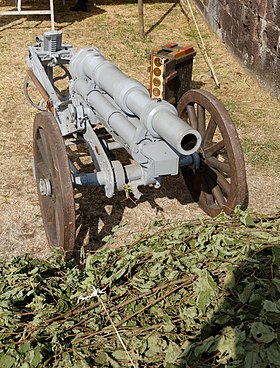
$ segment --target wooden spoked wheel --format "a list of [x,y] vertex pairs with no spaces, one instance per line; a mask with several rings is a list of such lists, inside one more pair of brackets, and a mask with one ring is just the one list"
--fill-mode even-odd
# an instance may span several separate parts
[[226,109],[211,93],[201,90],[189,90],[180,98],[177,108],[179,116],[194,128],[198,130],[202,137],[202,143],[199,150],[200,160],[200,167],[196,170],[186,167],[182,167],[181,171],[186,184],[193,198],[206,213],[212,217],[217,216],[221,211],[231,215],[238,204],[242,209],[246,208],[248,201],[248,194],[244,158],[240,142],[234,125]]
[[64,141],[59,128],[53,116],[50,112],[41,112],[36,115],[34,123],[33,139],[34,169],[41,212],[48,241],[51,246],[59,246],[64,250],[67,256],[70,256],[75,244],[75,213],[73,191],[70,169]]

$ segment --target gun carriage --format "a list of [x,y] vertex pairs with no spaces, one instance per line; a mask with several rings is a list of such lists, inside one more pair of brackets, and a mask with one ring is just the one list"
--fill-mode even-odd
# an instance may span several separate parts
[[[226,109],[216,98],[207,91],[190,89],[189,83],[175,87],[173,79],[185,73],[183,69],[175,64],[168,64],[168,59],[155,53],[151,57],[166,84],[158,89],[151,88],[151,97],[147,89],[139,82],[127,76],[105,58],[97,48],[91,47],[75,51],[72,46],[62,44],[62,31],[48,31],[41,37],[36,37],[36,44],[29,47],[27,60],[28,70],[24,85],[26,96],[30,103],[40,111],[35,117],[33,138],[34,146],[34,156],[33,165],[42,216],[49,244],[61,246],[67,252],[72,253],[75,243],[75,207],[73,189],[83,186],[103,186],[107,197],[112,197],[116,190],[129,189],[137,200],[141,195],[139,187],[146,186],[160,187],[164,176],[181,174],[193,198],[207,214],[213,217],[223,211],[228,214],[232,213],[237,205],[245,208],[247,199],[247,189],[244,160],[237,132]],[[90,172],[86,172],[74,163],[68,150],[68,146],[86,144],[95,168]],[[122,163],[113,153],[124,149],[131,157],[130,163]],[[60,90],[60,82],[69,79],[66,91]],[[167,75],[164,68],[167,64],[173,70]],[[151,83],[160,83],[151,77]],[[172,95],[174,89],[181,92]],[[191,70],[189,65],[188,73],[190,78]],[[164,100],[165,94],[170,102]]]

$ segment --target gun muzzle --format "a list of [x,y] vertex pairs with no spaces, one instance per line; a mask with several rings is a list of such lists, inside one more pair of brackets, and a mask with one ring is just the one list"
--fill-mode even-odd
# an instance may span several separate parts
[[182,155],[189,155],[197,151],[201,144],[201,138],[200,133],[178,117],[177,111],[174,106],[164,100],[160,101],[151,98],[146,88],[138,81],[127,76],[112,63],[105,59],[98,49],[93,48],[89,49],[81,49],[73,58],[70,63],[70,71],[74,79],[85,78],[90,80],[95,84],[113,98],[115,102],[125,114],[137,116],[152,136],[156,138],[161,138],[167,142],[170,146]]

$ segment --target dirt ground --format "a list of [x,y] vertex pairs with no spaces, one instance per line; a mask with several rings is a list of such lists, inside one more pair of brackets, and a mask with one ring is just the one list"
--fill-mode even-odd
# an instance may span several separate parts
[[[142,39],[138,34],[137,4],[118,1],[111,5],[107,2],[96,0],[97,8],[89,1],[89,13],[77,13],[69,12],[69,7],[72,3],[67,0],[65,6],[58,0],[55,3],[56,29],[63,29],[64,43],[70,43],[76,48],[94,45],[100,48],[104,54],[125,72],[141,81],[147,86],[149,78],[147,71],[149,51],[154,47],[173,41],[183,44],[193,44],[197,51],[197,56],[194,63],[193,78],[194,84],[199,84],[216,95],[225,104],[237,126],[245,154],[250,200],[249,209],[254,212],[270,214],[275,213],[280,206],[279,173],[279,138],[280,116],[279,102],[259,87],[257,83],[234,59],[219,40],[208,29],[203,19],[196,13],[197,19],[209,53],[212,59],[221,88],[216,90],[208,68],[196,43],[193,23],[183,13],[178,3],[168,1],[145,2],[145,24],[146,38]],[[1,140],[0,151],[1,155],[0,166],[1,171],[0,184],[0,257],[7,258],[26,253],[43,258],[50,254],[43,228],[31,166],[32,154],[32,127],[36,110],[27,103],[23,91],[23,82],[26,72],[25,58],[27,54],[27,46],[34,43],[34,37],[50,29],[50,22],[47,16],[1,16],[0,21],[0,110]],[[163,187],[158,190],[147,188],[143,190],[144,195],[137,206],[122,193],[118,193],[111,199],[106,199],[101,188],[85,191],[82,196],[76,199],[80,206],[81,215],[78,221],[79,231],[78,241],[82,244],[90,243],[97,247],[102,244],[102,237],[115,233],[111,241],[117,244],[132,240],[137,234],[147,231],[154,220],[159,219],[167,224],[189,221],[205,216],[195,203],[193,203],[185,186],[180,178],[170,178],[165,181]],[[29,9],[47,6],[48,1],[25,0],[23,5]],[[4,0],[0,4],[0,10],[11,9]]]

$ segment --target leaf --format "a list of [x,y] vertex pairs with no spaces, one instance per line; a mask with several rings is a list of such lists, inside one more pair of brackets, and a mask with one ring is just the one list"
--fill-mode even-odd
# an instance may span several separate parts
[[208,349],[212,346],[215,341],[215,338],[211,336],[211,337],[203,341],[200,345],[195,348],[194,352],[196,357],[198,357],[204,353],[208,351]]
[[116,272],[115,271],[109,279],[111,281],[115,281],[119,279],[125,274],[128,269],[129,265],[129,263],[126,264],[120,269]]
[[30,341],[28,341],[24,343],[20,345],[19,344],[18,352],[22,354],[24,354],[31,350],[31,345]]
[[174,330],[176,326],[173,324],[170,318],[164,318],[165,322],[164,323],[163,328],[165,332],[170,332]]
[[235,268],[228,268],[225,279],[224,280],[224,288],[230,290],[232,290],[235,286],[235,276],[234,272]]
[[202,312],[203,313],[205,313],[206,309],[210,304],[211,300],[211,292],[207,290],[203,291],[202,289],[199,294],[196,302],[198,307]]
[[244,363],[244,368],[255,368],[257,367],[257,363],[259,356],[258,351],[248,351],[250,352],[246,352]]
[[151,268],[149,274],[149,278],[152,279],[154,279],[160,277],[161,274],[165,268],[164,266],[157,263],[152,267]]
[[115,368],[120,368],[124,365],[119,365],[117,361],[109,357],[109,359],[110,367]]
[[277,301],[274,302],[270,300],[265,300],[263,304],[263,315],[267,315],[265,314],[271,312],[273,313],[280,314],[280,303],[279,301],[275,302]]
[[163,309],[156,305],[152,306],[150,309],[151,313],[158,317],[164,317],[166,315]]
[[272,262],[277,266],[280,267],[280,247],[276,246],[272,248],[273,258]]
[[113,236],[110,234],[105,236],[102,238],[102,241],[109,244],[113,241],[112,240]]
[[220,357],[218,360],[220,364],[226,364],[231,358],[231,360],[235,360],[236,356],[236,345],[235,336],[236,332],[232,327],[228,327],[224,329],[223,334],[218,340],[218,341],[215,347],[215,352],[217,348],[220,353]]
[[248,283],[247,282],[242,292],[238,294],[238,297],[240,301],[244,304],[247,303],[255,286],[255,283],[251,282]]
[[125,361],[129,358],[128,357],[126,353],[124,350],[115,350],[112,354],[113,357],[118,361]]
[[27,304],[26,307],[29,308],[34,311],[38,311],[43,309],[44,307],[45,300],[45,296],[41,295],[35,295],[31,303]]
[[64,368],[64,367],[68,367],[69,365],[69,367],[73,366],[71,359],[71,357],[69,353],[67,352],[65,353],[63,353],[62,356],[61,366]]
[[0,358],[0,367],[3,368],[10,368],[15,367],[15,363],[16,361],[15,357],[12,356],[8,354],[4,355],[1,355]]
[[166,350],[165,357],[165,362],[168,363],[175,363],[177,359],[178,359],[182,352],[182,350],[175,342],[171,341],[170,342]]
[[275,365],[276,367],[279,366],[280,362],[280,353],[278,344],[274,343],[273,342],[266,350],[268,359],[270,363]]
[[254,221],[251,215],[247,212],[243,212],[240,217],[241,222],[246,226],[252,226],[254,225]]
[[204,269],[205,270],[198,270],[199,277],[195,285],[197,288],[198,293],[197,300],[197,304],[198,308],[203,312],[201,313],[205,313],[206,309],[210,304],[212,299],[215,295],[216,289],[217,289],[217,285],[213,279],[208,271]]
[[33,350],[34,354],[33,357],[30,362],[31,363],[31,367],[37,367],[39,363],[43,360],[43,356],[41,352],[42,350],[42,346],[38,345],[37,345],[35,349]]
[[158,333],[153,333],[150,337],[149,335],[147,342],[148,350],[146,350],[145,355],[149,357],[155,356],[160,353],[165,349],[167,345],[165,341],[162,339]]
[[280,291],[280,279],[278,278],[273,278],[272,283],[273,281],[273,283],[276,287],[279,293]]
[[167,280],[171,280],[169,281],[177,279],[180,273],[178,272],[180,271],[174,270],[172,271],[165,276],[167,276]]
[[91,368],[91,367],[85,359],[78,359],[80,360],[76,360],[73,366],[73,368]]
[[215,318],[215,324],[223,325],[230,321],[232,317],[229,315],[225,315],[227,314],[223,315],[222,315],[217,318]]
[[277,335],[272,329],[270,326],[266,325],[261,322],[253,322],[251,325],[251,331],[252,335],[257,342],[265,343],[269,343],[273,341],[277,336]]

